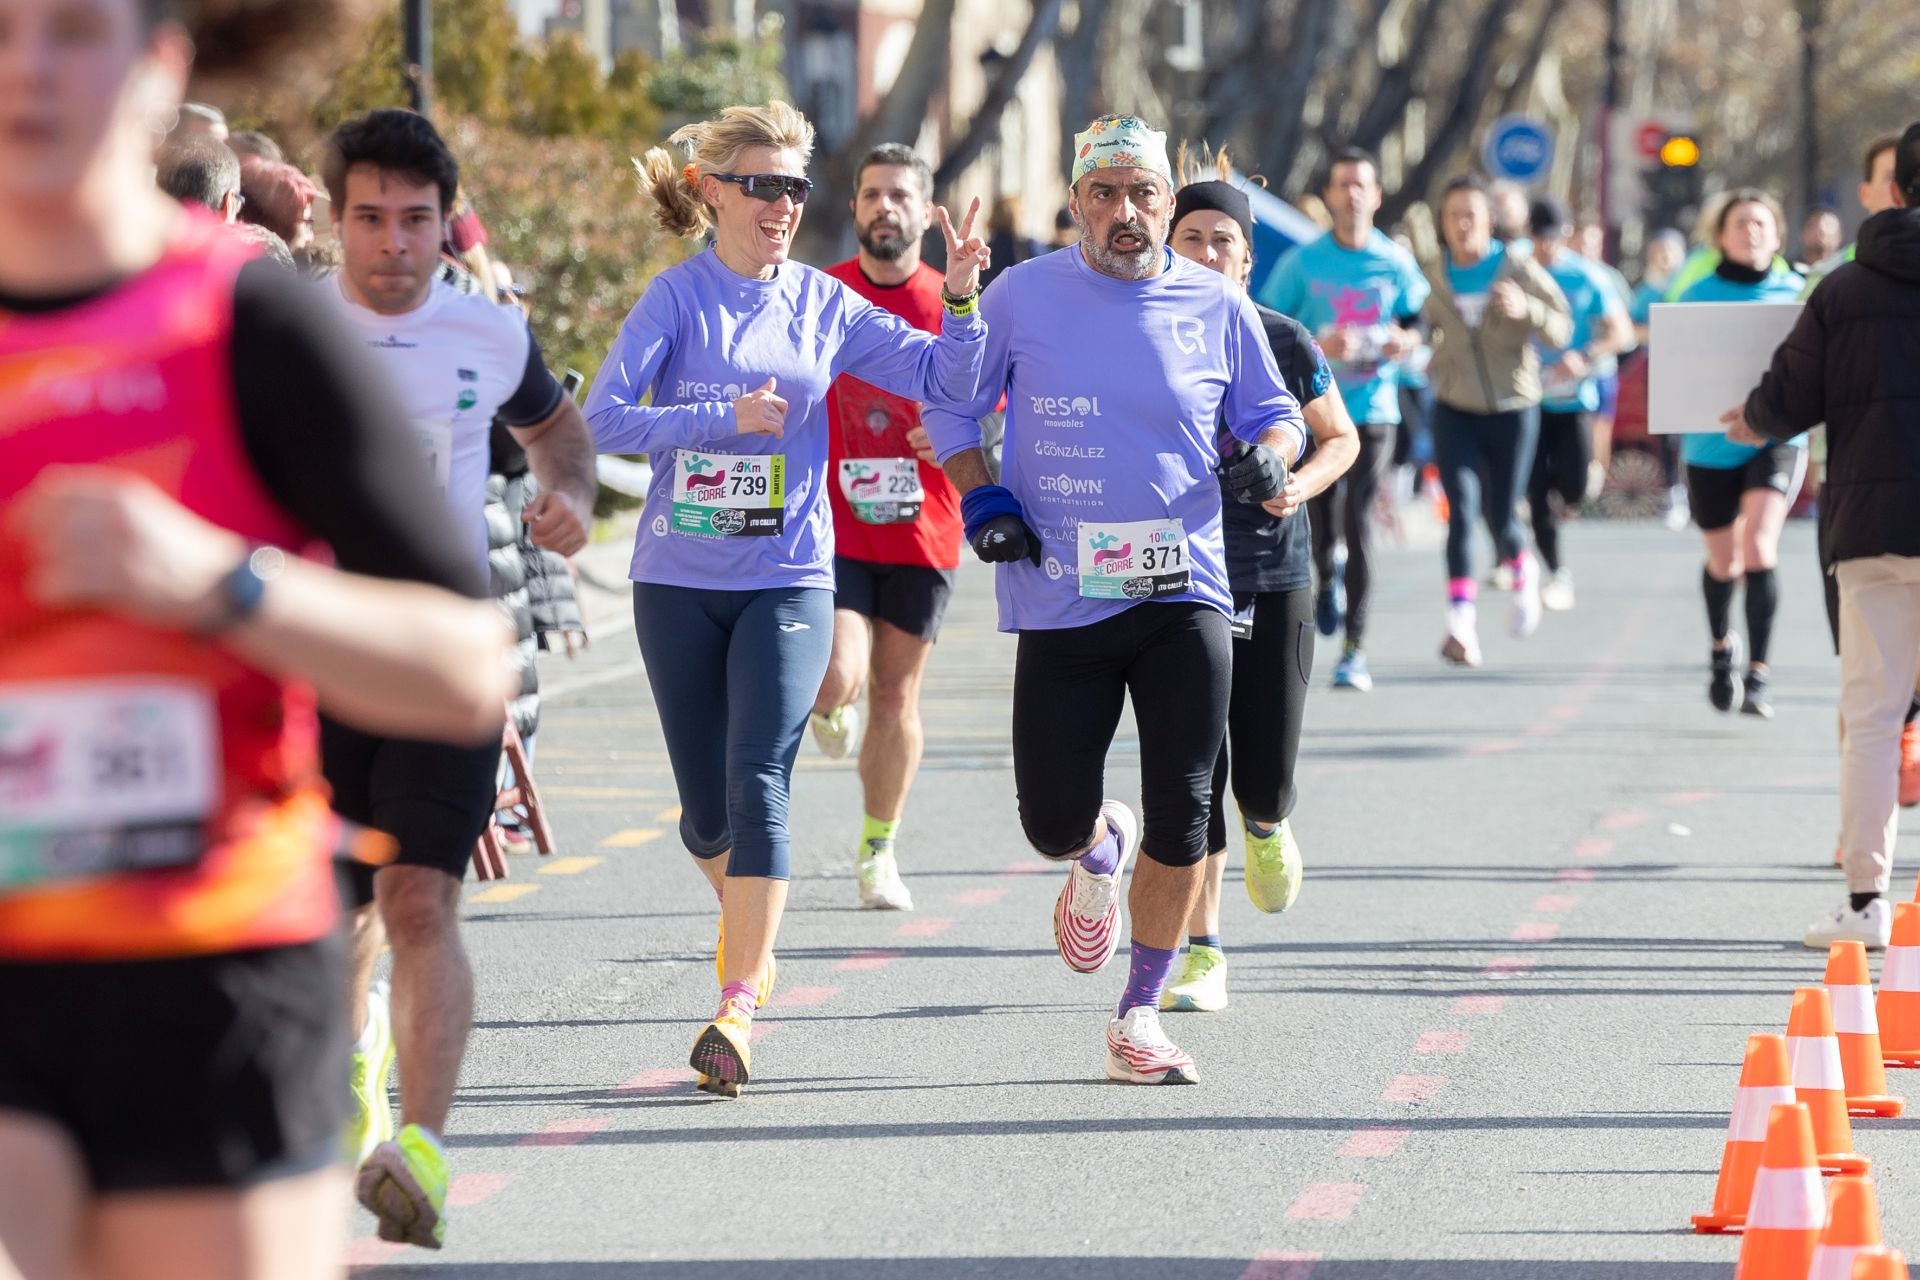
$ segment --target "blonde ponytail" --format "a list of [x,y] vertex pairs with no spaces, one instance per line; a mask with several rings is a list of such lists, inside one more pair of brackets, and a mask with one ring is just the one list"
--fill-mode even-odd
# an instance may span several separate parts
[[713,224],[713,210],[700,193],[699,180],[706,175],[730,172],[740,153],[752,147],[769,147],[796,153],[803,168],[811,157],[815,130],[800,112],[785,102],[773,101],[764,107],[736,106],[726,108],[718,119],[684,125],[668,137],[669,144],[682,148],[691,161],[682,166],[669,149],[656,146],[634,161],[644,196],[653,202],[655,219],[663,231],[677,237],[699,237]]

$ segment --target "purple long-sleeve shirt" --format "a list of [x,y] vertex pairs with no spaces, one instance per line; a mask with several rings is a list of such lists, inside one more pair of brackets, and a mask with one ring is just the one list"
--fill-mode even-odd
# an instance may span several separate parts
[[[1010,267],[981,299],[988,331],[979,391],[970,401],[930,403],[923,420],[941,461],[980,443],[978,419],[1007,394],[1002,483],[1018,498],[1044,546],[1041,566],[1023,560],[997,567],[1001,630],[1074,628],[1102,620],[1138,603],[1134,598],[1091,598],[1081,593],[1082,564],[1141,545],[1134,532],[1153,522],[1177,523],[1186,536],[1185,589],[1153,592],[1152,600],[1197,601],[1232,612],[1221,529],[1218,423],[1251,444],[1276,427],[1291,431],[1290,460],[1307,439],[1299,405],[1283,385],[1254,304],[1226,277],[1170,253],[1167,269],[1147,281],[1121,281],[1092,270],[1078,249],[1066,249]],[[1081,523],[1089,525],[1090,547],[1082,547]],[[1105,536],[1112,526],[1124,527],[1116,541]]]
[[[586,414],[600,452],[650,454],[655,472],[629,575],[637,582],[715,589],[833,586],[833,533],[827,486],[828,436],[826,393],[842,371],[908,398],[965,401],[974,397],[986,341],[981,316],[945,317],[942,335],[930,335],[860,298],[838,281],[804,264],[786,262],[770,281],[744,277],[728,269],[711,249],[654,277],[624,323],[586,401]],[[772,377],[788,406],[783,437],[739,434],[732,403]]]

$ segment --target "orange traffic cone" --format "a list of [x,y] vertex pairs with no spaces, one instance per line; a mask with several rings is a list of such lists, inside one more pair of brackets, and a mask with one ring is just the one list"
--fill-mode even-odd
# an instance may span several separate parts
[[1869,1171],[1872,1161],[1853,1152],[1844,1081],[1833,1023],[1831,1007],[1824,987],[1802,987],[1795,992],[1786,1035],[1797,1100],[1810,1110],[1821,1170],[1830,1174],[1861,1174]]
[[1816,1159],[1811,1115],[1805,1103],[1775,1105],[1770,1114],[1760,1168],[1757,1173],[1734,1280],[1807,1280],[1826,1214]]
[[1833,1013],[1849,1112],[1855,1116],[1898,1117],[1904,1109],[1904,1097],[1889,1095],[1865,947],[1860,941],[1835,941],[1831,947],[1824,981]]
[[1715,1233],[1739,1229],[1744,1225],[1772,1107],[1796,1102],[1785,1037],[1777,1034],[1750,1035],[1735,1097],[1712,1209],[1708,1214],[1691,1216],[1696,1232]]
[[1841,1177],[1833,1180],[1828,1197],[1828,1218],[1806,1280],[1851,1280],[1854,1263],[1861,1250],[1882,1245],[1877,1202],[1873,1180],[1867,1177]]
[[1886,949],[1877,1008],[1885,1065],[1900,1067],[1920,1066],[1920,903],[1896,903],[1890,944]]
[[1863,1250],[1856,1256],[1849,1280],[1909,1280],[1909,1273],[1904,1254],[1897,1250],[1882,1246]]

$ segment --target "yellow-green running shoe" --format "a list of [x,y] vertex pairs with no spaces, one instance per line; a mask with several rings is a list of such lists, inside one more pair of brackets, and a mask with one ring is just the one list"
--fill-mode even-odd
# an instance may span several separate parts
[[344,1153],[349,1165],[356,1168],[366,1161],[376,1147],[394,1138],[394,1122],[388,1085],[394,1063],[395,1053],[387,983],[379,982],[369,994],[367,1010],[368,1048],[351,1053],[350,1078],[354,1110],[343,1136]]
[[1226,984],[1227,961],[1223,952],[1207,945],[1189,948],[1183,960],[1183,966],[1178,978],[1163,990],[1159,1005],[1162,1012],[1210,1012],[1224,1010],[1228,1004]]
[[445,1232],[445,1206],[449,1180],[445,1155],[438,1140],[421,1126],[410,1124],[402,1128],[394,1140],[380,1145],[360,1168],[355,1182],[356,1199],[378,1218],[378,1236],[383,1240],[433,1249],[442,1248]]
[[1249,830],[1246,834],[1247,852],[1245,874],[1245,884],[1249,897],[1256,908],[1265,913],[1283,912],[1293,905],[1302,888],[1303,860],[1288,821],[1284,818],[1271,834],[1261,838]]
[[[777,957],[770,954],[767,965],[761,976],[761,980],[756,990],[757,1005],[763,1007],[769,1003],[773,994],[777,977]],[[724,963],[724,919],[721,920],[716,941],[715,970],[719,984],[724,988],[727,982]]]

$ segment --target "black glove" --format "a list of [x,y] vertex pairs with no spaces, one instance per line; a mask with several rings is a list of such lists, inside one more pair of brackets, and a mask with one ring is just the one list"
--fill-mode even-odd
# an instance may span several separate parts
[[1223,464],[1221,473],[1237,502],[1246,505],[1259,505],[1278,497],[1286,486],[1289,476],[1289,467],[1284,457],[1277,451],[1265,445],[1249,445],[1242,441],[1237,444],[1235,451]]
[[1011,563],[1025,557],[1037,567],[1042,563],[1041,540],[1020,517],[1008,514],[991,518],[980,525],[970,536],[971,545],[980,560],[990,563]]

